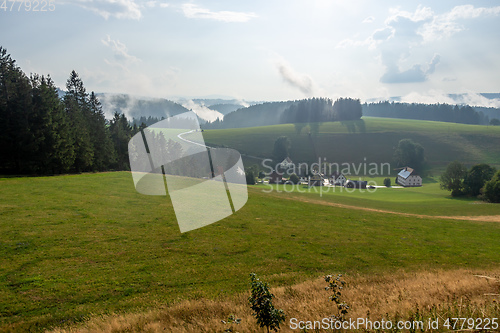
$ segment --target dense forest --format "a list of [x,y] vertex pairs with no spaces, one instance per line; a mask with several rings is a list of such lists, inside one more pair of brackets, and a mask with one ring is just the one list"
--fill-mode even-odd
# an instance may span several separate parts
[[55,174],[71,172],[122,170],[129,168],[127,149],[129,139],[140,130],[138,126],[131,126],[124,115],[116,113],[110,121],[106,120],[101,105],[94,92],[87,93],[82,80],[75,71],[71,72],[66,84],[67,93],[61,99],[51,78],[34,74],[29,77],[20,69],[4,48],[0,47],[0,172],[6,174]]
[[242,108],[226,115],[223,120],[219,119],[213,122],[205,124],[202,127],[206,129],[231,128],[261,126],[291,123],[313,123],[329,121],[338,121],[357,120],[361,118],[362,114],[362,108],[359,100],[348,98],[340,98],[334,102],[328,98],[312,98],[308,99],[282,102],[269,102],[250,106],[246,108]]
[[482,111],[486,108],[478,108],[479,112],[472,107],[467,105],[463,106],[444,104],[426,104],[391,102],[386,101],[377,103],[363,104],[363,114],[367,116],[396,118],[424,120],[469,124],[474,124],[487,125],[490,121],[489,117]]
[[239,109],[226,115],[223,120],[218,120],[202,126],[207,129],[234,128],[272,125],[290,123],[308,123],[332,121],[340,121],[359,120],[362,115],[369,116],[448,122],[483,125],[496,124],[500,118],[500,110],[495,108],[473,107],[467,105],[429,104],[393,102],[386,101],[382,102],[360,104],[360,100],[348,98],[340,98],[334,102],[327,98],[313,98],[304,100],[281,102],[270,102]]

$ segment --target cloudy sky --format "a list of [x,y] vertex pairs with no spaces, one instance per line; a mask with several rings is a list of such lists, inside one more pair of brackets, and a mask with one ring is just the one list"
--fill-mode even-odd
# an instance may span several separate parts
[[0,43],[12,56],[26,73],[50,74],[57,84],[63,88],[71,70],[77,70],[89,90],[157,97],[191,97],[224,96],[248,100],[274,100],[297,99],[312,96],[370,98],[402,96],[409,100],[440,101],[449,93],[500,92],[500,2],[447,0],[415,2],[390,1],[290,0],[219,1],[135,0],[51,0],[53,11],[41,12],[26,11],[27,5],[19,7],[19,2],[10,10],[11,2],[0,10]]

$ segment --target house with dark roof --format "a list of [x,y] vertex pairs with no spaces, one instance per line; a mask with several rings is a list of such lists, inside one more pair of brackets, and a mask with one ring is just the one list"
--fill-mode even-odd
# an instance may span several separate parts
[[312,175],[314,176],[309,177],[308,181],[309,185],[309,187],[314,186],[323,186],[325,185],[327,180],[325,179],[323,174],[319,173],[316,173]]
[[269,184],[279,184],[283,182],[283,174],[278,172],[275,170],[268,176],[269,178]]
[[366,189],[367,187],[367,181],[355,180],[347,180],[344,186],[347,188]]

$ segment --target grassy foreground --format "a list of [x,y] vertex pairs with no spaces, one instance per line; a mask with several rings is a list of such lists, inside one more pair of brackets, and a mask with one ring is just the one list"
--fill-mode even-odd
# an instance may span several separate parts
[[214,299],[248,290],[248,274],[253,271],[275,286],[288,286],[332,272],[367,275],[398,271],[417,271],[429,269],[496,269],[500,263],[500,224],[487,222],[420,218],[349,209],[287,199],[287,192],[280,195],[263,193],[261,188],[250,187],[248,203],[239,212],[219,222],[185,234],[180,234],[169,198],[140,195],[135,191],[130,173],[118,172],[53,177],[0,179],[0,331],[37,331],[85,320],[90,316],[105,313],[139,311],[175,304],[184,299]]

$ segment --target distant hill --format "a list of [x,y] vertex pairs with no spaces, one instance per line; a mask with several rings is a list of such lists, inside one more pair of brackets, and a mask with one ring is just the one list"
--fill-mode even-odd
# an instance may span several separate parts
[[[238,105],[214,105],[210,107],[224,114],[224,119],[205,124],[203,128],[210,129],[237,128],[263,126],[288,123],[302,123],[315,122],[319,120],[311,120],[311,115],[323,113],[330,99],[320,98],[314,98],[302,100],[281,102],[269,102],[236,109]],[[410,103],[383,101],[381,102],[366,103],[362,105],[362,114],[367,116],[438,121],[457,123],[487,125],[492,118],[500,119],[500,109],[483,107],[472,107],[468,105],[434,104]],[[347,120],[350,112],[346,112],[345,115],[336,120]],[[328,116],[323,121],[331,121]],[[226,113],[232,109],[236,111]]]
[[221,114],[225,115],[232,112],[242,108],[245,108],[245,106],[240,104],[214,104],[216,105],[212,105],[208,106],[209,109],[220,112]]
[[[365,125],[365,131],[361,133],[351,133],[348,125],[337,122],[322,123],[319,127],[319,133],[315,136],[308,136],[304,130],[298,135],[295,126],[291,124],[246,128],[214,130],[205,130],[203,135],[207,144],[224,145],[236,149],[245,155],[267,158],[271,158],[274,142],[279,136],[288,136],[291,141],[290,157],[295,162],[317,162],[312,143],[313,142],[319,157],[326,158],[327,163],[385,163],[392,162],[394,148],[401,139],[409,138],[421,144],[424,148],[429,168],[433,172],[441,172],[450,161],[458,160],[470,165],[477,163],[489,163],[500,169],[500,126],[485,126],[414,120],[363,117]],[[259,160],[247,159],[245,163],[259,164]]]
[[96,94],[101,103],[106,116],[106,118],[111,118],[115,112],[123,113],[130,119],[135,118],[139,118],[142,116],[148,117],[148,116],[160,118],[173,116],[179,114],[189,111],[189,110],[181,105],[166,99],[154,98],[140,98],[125,94],[106,94],[101,93]]
[[233,112],[226,114],[222,122],[217,121],[204,125],[204,128],[235,128],[248,127],[272,125],[280,123],[280,118],[282,113],[293,104],[297,101],[287,101],[285,102],[267,102],[260,104],[250,106],[245,108],[241,108]]

